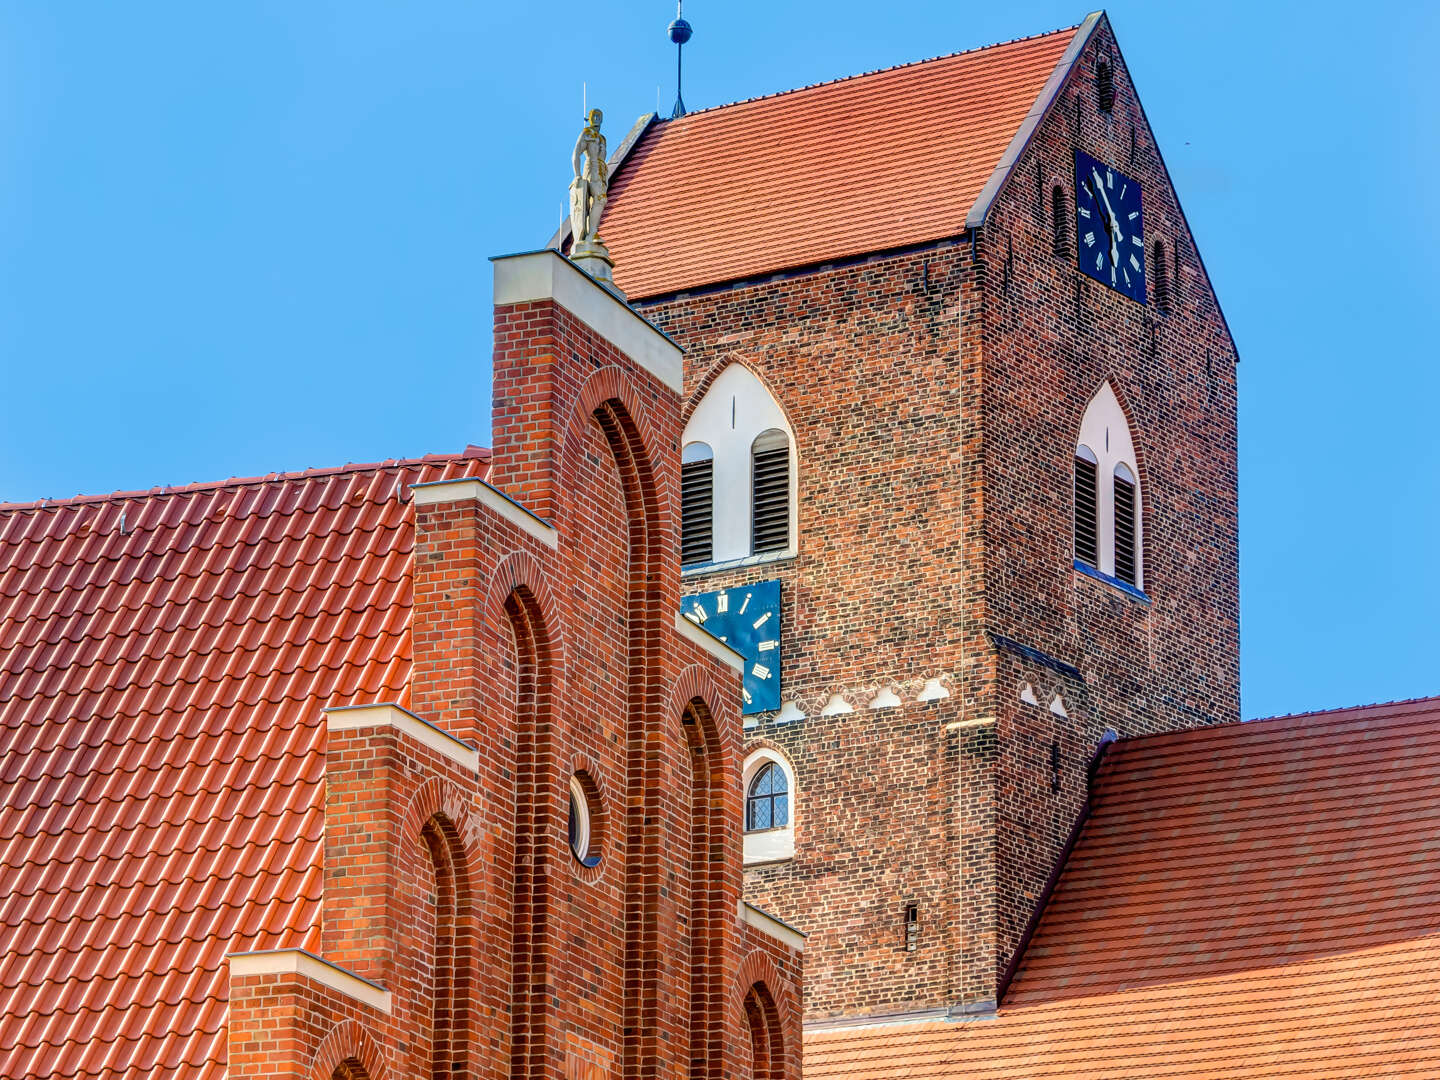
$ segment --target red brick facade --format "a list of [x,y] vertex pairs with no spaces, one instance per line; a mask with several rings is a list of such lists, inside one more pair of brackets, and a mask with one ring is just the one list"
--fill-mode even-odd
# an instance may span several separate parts
[[[230,1075],[496,1077],[799,1077],[800,965],[799,936],[741,905],[738,678],[724,647],[676,621],[680,591],[675,519],[681,398],[662,376],[551,296],[496,307],[494,488],[468,479],[415,489],[414,654],[409,715],[393,709],[332,711],[325,763],[326,823],[322,960],[350,973],[271,972],[264,956],[239,957],[231,977]],[[580,290],[583,309],[620,304],[552,253],[502,262],[496,274],[540,268]],[[578,777],[592,804],[593,866],[573,856],[566,837],[570,777]],[[627,311],[626,338],[669,351],[679,353]]]
[[[779,577],[783,583],[784,692],[808,717],[780,725],[770,713],[750,735],[782,749],[797,767],[796,858],[746,872],[746,897],[809,932],[805,1010],[810,1018],[985,1008],[993,1002],[1085,800],[1087,765],[1107,728],[1128,736],[1238,718],[1238,604],[1234,349],[1112,34],[1102,17],[978,227],[958,238],[776,278],[651,299],[637,306],[686,348],[687,410],[726,363],[748,364],[772,390],[795,430],[800,502],[797,558],[686,578],[692,592]],[[1107,379],[1120,397],[1140,452],[1145,598],[1072,569],[1073,459],[1082,413]],[[1172,261],[1168,310],[1136,303],[1078,273],[1074,253],[1074,151],[1078,146],[1143,183],[1147,254],[1158,238]],[[1100,109],[1093,65],[1102,55],[1114,64],[1114,109]],[[1055,253],[1052,187],[1065,190],[1066,253]],[[917,947],[908,950],[903,920],[907,903],[920,905]],[[887,686],[902,705],[873,711],[865,706]],[[821,717],[821,707],[839,693],[855,711]],[[950,695],[917,701],[922,685],[938,677]],[[1045,707],[1058,692],[1068,718]],[[1041,704],[1019,700],[1028,682]]]

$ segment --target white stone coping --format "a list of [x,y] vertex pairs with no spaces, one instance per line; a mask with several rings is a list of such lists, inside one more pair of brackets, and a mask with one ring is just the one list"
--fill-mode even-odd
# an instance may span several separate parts
[[674,615],[676,628],[680,634],[720,661],[743,673],[746,661],[744,656],[714,635],[678,612]]
[[553,549],[558,548],[558,532],[554,527],[491,485],[477,478],[468,477],[410,485],[416,506],[426,506],[458,501],[473,500],[493,511],[525,532]]
[[742,900],[739,903],[738,915],[742,921],[788,946],[798,952],[803,952],[807,935],[779,919]]
[[950,732],[958,731],[964,729],[993,725],[996,717],[990,716],[976,718],[952,721],[944,725],[944,730]]
[[1032,136],[1059,93],[1075,62],[1104,15],[1103,10],[1089,13],[1077,28],[1071,40],[985,184],[968,213],[965,222],[967,228],[974,229],[984,224],[989,209],[1012,168],[1023,154]]
[[286,949],[233,953],[228,956],[231,980],[238,977],[294,974],[301,976],[360,1002],[388,1015],[392,1012],[392,994],[378,985],[303,949]]
[[612,292],[555,250],[548,249],[494,258],[494,302],[497,306],[550,300],[564,308],[600,336],[679,395],[683,390],[682,349],[672,340]]
[[478,750],[404,709],[391,703],[378,703],[367,705],[332,707],[324,710],[328,731],[348,731],[372,727],[391,726],[423,745],[433,750],[471,772],[478,772],[479,765]]

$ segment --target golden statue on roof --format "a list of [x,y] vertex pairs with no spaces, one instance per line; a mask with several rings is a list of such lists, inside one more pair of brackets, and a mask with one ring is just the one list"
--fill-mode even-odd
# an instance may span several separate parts
[[614,287],[611,272],[613,262],[598,232],[608,194],[608,172],[606,162],[606,141],[600,130],[603,117],[602,110],[591,109],[572,153],[573,179],[570,186],[570,219],[572,238],[570,258],[593,277]]

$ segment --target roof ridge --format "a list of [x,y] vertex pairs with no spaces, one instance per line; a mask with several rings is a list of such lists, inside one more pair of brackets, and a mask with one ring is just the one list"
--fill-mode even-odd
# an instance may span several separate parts
[[0,502],[0,513],[55,509],[65,507],[136,499],[189,494],[304,479],[313,479],[365,472],[377,472],[388,469],[473,460],[489,460],[490,449],[471,445],[459,453],[424,455],[412,458],[398,458],[366,463],[349,463],[339,466],[271,473],[246,477],[232,477],[217,481],[205,481],[179,485],[164,485],[146,489],[124,490],[101,494],[79,495],[58,499],[47,498],[25,502]]
[[1176,730],[1146,733],[1122,738],[1117,745],[1123,747],[1150,745],[1162,742],[1180,743],[1199,740],[1209,733],[1227,729],[1241,729],[1249,731],[1276,730],[1269,725],[1299,727],[1294,721],[1309,720],[1335,724],[1374,716],[1377,711],[1429,704],[1440,706],[1440,695],[1432,695],[1352,706],[1240,720]]
[[675,121],[717,112],[730,108],[783,97],[886,73],[1053,36],[1078,31],[1082,23],[1069,26],[927,57],[790,88],[688,111],[682,118],[659,118],[662,124],[669,124]]

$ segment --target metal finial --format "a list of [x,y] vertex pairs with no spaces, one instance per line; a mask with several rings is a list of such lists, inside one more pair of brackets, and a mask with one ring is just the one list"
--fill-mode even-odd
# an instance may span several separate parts
[[668,25],[667,32],[670,40],[677,45],[677,97],[670,119],[682,118],[686,113],[682,93],[683,57],[683,45],[691,39],[693,32],[691,25],[683,17],[683,0],[677,0],[677,18]]

